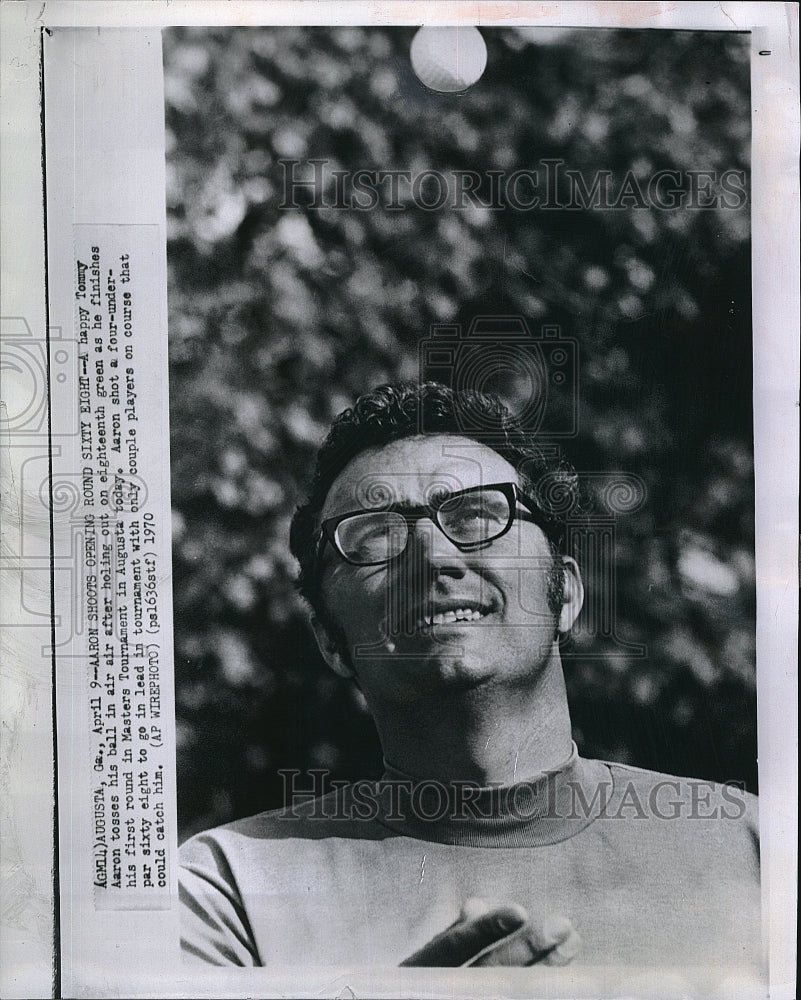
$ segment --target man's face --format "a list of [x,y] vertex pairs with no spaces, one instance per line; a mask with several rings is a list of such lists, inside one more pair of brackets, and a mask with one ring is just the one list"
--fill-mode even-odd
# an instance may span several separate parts
[[[548,605],[548,583],[555,562],[548,541],[538,525],[516,518],[507,534],[472,551],[462,551],[427,518],[413,522],[405,551],[390,562],[376,566],[356,566],[344,561],[327,542],[322,555],[322,593],[331,617],[344,634],[348,661],[371,707],[409,701],[435,693],[487,684],[529,685],[553,653],[558,618]],[[437,496],[483,485],[518,481],[514,467],[493,449],[459,436],[443,434],[408,438],[360,453],[343,471],[331,487],[322,511],[322,520],[350,512],[393,505],[420,507]],[[318,637],[327,659],[340,661],[318,627]]]

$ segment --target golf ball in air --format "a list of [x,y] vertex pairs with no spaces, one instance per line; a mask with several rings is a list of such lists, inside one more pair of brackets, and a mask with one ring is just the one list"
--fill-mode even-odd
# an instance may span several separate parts
[[486,44],[477,28],[470,26],[421,27],[412,40],[410,52],[412,66],[418,77],[425,86],[438,92],[453,93],[464,91],[478,80],[484,71],[487,61]]

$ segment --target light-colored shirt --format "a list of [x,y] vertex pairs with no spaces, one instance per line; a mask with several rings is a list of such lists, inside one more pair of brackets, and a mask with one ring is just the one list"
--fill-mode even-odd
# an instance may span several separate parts
[[553,915],[569,917],[583,942],[573,965],[645,967],[717,966],[757,975],[761,966],[760,891],[755,797],[736,788],[580,758],[575,751],[563,769],[503,789],[411,782],[391,771],[379,782],[359,782],[320,798],[251,817],[195,836],[182,847],[183,952],[188,960],[219,965],[397,965],[457,919],[462,904],[471,897],[522,904],[535,921]]

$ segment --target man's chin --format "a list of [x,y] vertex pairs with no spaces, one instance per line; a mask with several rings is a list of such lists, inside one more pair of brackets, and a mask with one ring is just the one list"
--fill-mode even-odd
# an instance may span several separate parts
[[[380,652],[376,655],[374,645],[365,655],[360,668],[358,655],[353,660],[357,677],[369,702],[371,689],[379,700],[407,703],[428,697],[472,690],[484,685],[530,683],[532,667],[538,659],[536,649],[531,656],[521,657],[518,649],[504,645],[509,631],[478,625],[464,625],[460,623],[431,627],[386,638],[380,642]],[[547,656],[547,648],[543,645],[541,656]]]
[[407,689],[414,699],[435,694],[452,694],[473,689],[492,679],[498,673],[489,657],[477,655],[470,650],[454,644],[446,648],[440,647],[414,653],[404,650],[392,665],[400,685]]

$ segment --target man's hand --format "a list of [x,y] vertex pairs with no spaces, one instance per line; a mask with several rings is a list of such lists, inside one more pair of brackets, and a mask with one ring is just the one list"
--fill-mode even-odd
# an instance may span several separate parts
[[575,957],[582,941],[567,918],[554,916],[537,925],[530,921],[527,911],[519,904],[506,904],[492,908],[483,900],[473,898],[465,903],[457,921],[400,964],[404,966],[447,967],[529,966],[534,964],[565,965]]

